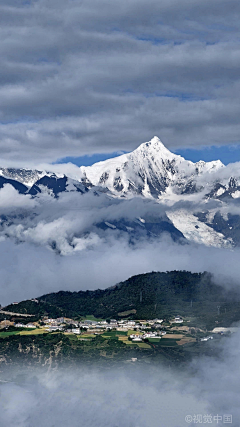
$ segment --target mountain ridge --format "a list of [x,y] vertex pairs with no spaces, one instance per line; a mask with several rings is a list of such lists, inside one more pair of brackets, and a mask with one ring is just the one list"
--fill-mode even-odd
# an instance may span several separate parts
[[[68,194],[72,197],[70,204],[63,208],[72,211],[72,203],[81,206],[78,196],[89,194],[88,201],[94,195],[94,201],[88,202],[83,199],[84,203],[90,203],[89,207],[90,211],[93,206],[112,206],[125,201],[140,200],[147,203],[142,223],[137,220],[142,215],[136,212],[135,218],[129,218],[129,213],[126,204],[121,218],[116,210],[115,216],[96,218],[91,227],[79,230],[69,235],[65,233],[62,239],[58,236],[46,240],[48,247],[55,248],[57,252],[67,254],[75,249],[82,238],[85,247],[86,236],[96,233],[101,237],[110,233],[128,234],[130,243],[144,236],[151,239],[157,238],[163,233],[168,233],[175,241],[184,239],[209,246],[230,248],[240,244],[240,216],[238,212],[238,202],[240,198],[240,174],[237,168],[231,165],[226,167],[218,160],[210,162],[200,161],[196,163],[186,160],[182,157],[173,153],[166,148],[156,135],[151,141],[143,143],[132,152],[85,167],[75,168],[73,173],[52,172],[26,169],[0,168],[0,189],[10,184],[22,196],[26,196],[36,201],[35,205],[49,206],[45,203],[47,197],[61,202]],[[5,214],[0,222],[0,230],[4,236],[16,236],[16,240],[24,241],[28,238],[35,242],[35,238],[31,237],[38,221],[38,215],[34,211],[32,216],[30,233],[26,232],[22,223],[22,216],[12,215],[8,218]],[[232,216],[232,204],[234,204],[234,216]],[[101,197],[98,202],[95,196]],[[60,246],[57,250],[57,240]],[[61,212],[56,214],[58,219]]]
[[[178,155],[173,153],[167,149],[156,135],[148,142],[142,143],[132,152],[120,156],[96,163],[89,167],[79,166],[79,178],[74,180],[83,183],[87,181],[89,186],[105,186],[116,195],[129,193],[140,194],[146,197],[156,197],[166,190],[167,184],[171,181],[176,181],[176,174],[180,173],[180,180],[187,179],[204,173],[214,172],[219,169],[225,167],[220,160],[205,162],[201,160],[195,163],[189,161]],[[34,170],[22,168],[0,168],[0,176],[9,179],[17,181],[30,188],[45,176],[58,179],[68,177],[64,173]],[[119,176],[121,171],[123,177]],[[177,186],[181,187],[180,182]]]
[[[127,195],[136,194],[148,197],[159,198],[171,185],[181,192],[186,191],[187,185],[193,178],[201,174],[213,172],[225,166],[219,160],[207,163],[202,161],[195,163],[186,160],[182,157],[171,152],[167,149],[156,135],[151,141],[142,144],[133,152],[86,167],[81,167],[80,169],[94,185],[105,185],[116,195]],[[183,180],[188,181],[184,187]]]
[[[240,319],[240,312],[239,293],[236,289],[228,290],[215,283],[212,275],[206,272],[200,273],[194,273],[187,271],[175,271],[153,272],[135,275],[126,280],[105,289],[99,289],[83,291],[60,291],[46,294],[32,300],[21,301],[17,304],[9,305],[4,308],[4,312],[27,313],[39,318],[44,315],[50,317],[76,317],[93,315],[97,318],[120,318],[129,317],[137,319],[171,318],[176,315],[197,317],[202,324],[211,323],[211,327],[215,327],[215,320],[227,322],[229,324]],[[222,312],[217,316],[219,304]],[[232,310],[228,310],[231,305]]]

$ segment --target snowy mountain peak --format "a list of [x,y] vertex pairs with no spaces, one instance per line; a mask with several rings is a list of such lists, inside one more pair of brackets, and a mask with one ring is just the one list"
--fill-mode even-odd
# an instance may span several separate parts
[[[169,198],[185,194],[192,194],[198,192],[202,188],[203,182],[208,183],[215,180],[215,172],[224,167],[220,161],[208,162],[200,161],[196,163],[186,160],[182,157],[173,153],[167,149],[158,137],[154,136],[150,141],[141,144],[132,152],[101,162],[95,164],[89,167],[80,167],[74,181],[79,182],[86,188],[94,186],[100,187],[104,187],[104,191],[109,191],[116,197],[132,197],[135,195],[139,195],[149,198],[161,199],[166,197]],[[27,187],[32,194],[38,192],[35,184],[41,183],[45,183],[47,187],[55,185],[55,180],[59,187],[61,181],[61,188],[65,188],[65,181],[70,178],[60,173],[22,169],[0,168],[0,178],[3,186],[6,180],[15,180]],[[27,192],[27,188],[21,187],[23,192]],[[59,191],[58,187],[55,191]]]
[[89,167],[82,167],[81,170],[93,185],[103,185],[118,196],[131,196],[137,194],[147,197],[151,197],[158,198],[166,189],[173,180],[175,175],[178,171],[178,167],[185,161],[189,166],[194,164],[191,162],[187,162],[181,157],[170,152],[164,145],[156,135],[151,141],[142,144],[132,152],[106,161],[97,163]]
[[157,136],[155,136],[148,142],[143,143],[135,150],[134,150],[132,154],[134,153],[149,154],[157,155],[158,157],[172,159],[176,157],[181,157],[176,155],[169,151]]
[[131,197],[136,194],[152,198],[160,198],[165,194],[191,194],[199,191],[201,186],[197,182],[199,175],[209,174],[224,166],[220,161],[210,162],[199,161],[197,164],[186,160],[182,157],[173,153],[167,149],[158,137],[154,136],[150,141],[143,143],[132,152],[115,158],[100,162],[88,167],[80,167],[82,174],[86,176],[93,185],[100,185],[108,188],[111,192],[117,196]]

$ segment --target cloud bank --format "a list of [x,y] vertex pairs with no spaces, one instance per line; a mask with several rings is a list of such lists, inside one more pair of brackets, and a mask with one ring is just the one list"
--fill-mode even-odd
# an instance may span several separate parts
[[126,239],[110,239],[106,241],[100,241],[94,248],[88,247],[72,256],[60,256],[42,246],[34,246],[28,243],[22,243],[18,245],[9,240],[0,243],[0,267],[1,275],[0,304],[5,305],[11,302],[39,296],[50,292],[62,290],[82,290],[104,288],[111,286],[134,275],[154,271],[188,270],[194,272],[208,271],[213,273],[218,282],[227,287],[238,286],[239,280],[239,250],[232,251],[225,249],[207,248],[201,245],[180,245],[173,242],[170,238],[166,237],[153,242],[141,242],[132,248]]
[[[231,426],[238,427],[240,418],[239,403],[239,332],[228,338],[223,338],[214,345],[218,348],[219,356],[205,357],[199,357],[180,370],[176,369],[169,370],[162,366],[148,366],[136,364],[120,369],[97,370],[83,367],[77,368],[73,372],[70,367],[66,367],[57,372],[49,372],[37,370],[28,371],[25,375],[25,382],[0,383],[0,390],[2,405],[0,416],[1,423],[10,427],[42,427],[46,425],[50,427],[64,427],[68,425],[75,427],[81,425],[85,427],[172,427],[195,426],[194,415],[200,414],[204,425],[204,417],[208,416],[208,423],[215,427],[223,424],[224,416],[228,415],[232,416]],[[189,414],[192,418],[192,422],[187,423],[185,418]],[[222,418],[217,422],[216,415]],[[14,373],[9,378],[14,379]],[[19,371],[22,377],[23,372]]]
[[[228,249],[208,247],[183,240],[173,241],[170,234],[164,232],[158,236],[153,233],[147,236],[140,226],[138,231],[130,232],[137,218],[152,218],[156,222],[167,221],[166,213],[170,209],[177,212],[181,209],[198,212],[208,208],[214,212],[219,206],[219,202],[212,201],[201,204],[199,200],[186,202],[180,201],[170,206],[137,197],[131,200],[111,199],[105,194],[95,196],[90,192],[82,196],[78,193],[62,193],[58,200],[46,193],[34,199],[21,195],[9,184],[0,189],[0,267],[1,275],[0,304],[5,305],[12,302],[39,296],[51,292],[62,290],[80,290],[106,288],[126,279],[133,275],[154,271],[188,270],[194,272],[208,271],[213,273],[219,283],[229,287],[238,285],[239,271],[239,249]],[[237,199],[232,206],[226,206],[223,210],[224,216],[229,212],[240,215]],[[123,221],[127,224],[122,230],[111,227],[112,222]],[[103,229],[98,224],[111,224]]]
[[1,106],[0,111],[0,157],[9,163],[18,161],[24,164],[55,161],[66,156],[81,156],[86,154],[115,152],[119,150],[130,151],[157,133],[169,148],[190,147],[218,144],[238,143],[240,131],[238,116],[239,106],[239,16],[240,10],[235,0],[215,0],[210,3],[206,0],[156,1],[117,0],[113,3],[108,0],[87,2],[83,0],[43,0],[20,2],[2,0],[0,8],[0,51],[2,59],[0,85]]

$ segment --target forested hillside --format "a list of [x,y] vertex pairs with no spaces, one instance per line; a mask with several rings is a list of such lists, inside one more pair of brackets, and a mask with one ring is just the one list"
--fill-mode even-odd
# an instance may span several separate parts
[[173,271],[171,272],[155,272],[134,276],[125,281],[104,290],[71,292],[66,290],[41,296],[35,301],[24,301],[16,305],[11,305],[5,308],[8,311],[33,314],[39,318],[44,315],[55,317],[63,316],[70,317],[79,317],[91,314],[99,318],[123,318],[129,316],[136,319],[150,319],[158,317],[168,318],[177,314],[205,318],[206,322],[216,316],[220,305],[220,316],[229,317],[229,321],[238,320],[240,304],[238,294],[227,292],[221,287],[213,283],[212,275],[205,273],[192,273],[184,271]]

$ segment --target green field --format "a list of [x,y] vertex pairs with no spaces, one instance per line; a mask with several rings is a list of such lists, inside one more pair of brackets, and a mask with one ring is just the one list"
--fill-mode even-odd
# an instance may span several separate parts
[[0,332],[0,338],[3,338],[18,334],[19,334],[19,331],[10,331],[8,332]]
[[96,335],[92,334],[84,334],[80,335],[75,335],[78,340],[87,340],[91,341],[96,338]]
[[136,331],[132,330],[128,330],[127,335],[129,336],[133,334],[136,334]]
[[0,338],[3,338],[15,335],[36,335],[45,333],[47,332],[43,329],[33,329],[17,330],[17,329],[14,331],[8,331],[0,332]]
[[69,341],[70,340],[75,340],[75,342],[78,338],[79,337],[75,334],[68,334]]
[[177,342],[176,341],[178,340],[174,339],[167,338],[163,338],[159,341],[158,345],[165,346],[177,346]]
[[106,337],[115,339],[118,338],[119,335],[126,335],[126,333],[122,333],[118,331],[107,331],[109,332],[105,332],[102,334],[100,335],[104,338],[106,338]]
[[85,315],[87,316],[82,319],[85,320],[98,321],[102,321],[106,319],[98,318],[97,318],[93,315]]
[[145,343],[137,343],[137,346],[140,348],[151,349],[151,346],[149,344]]
[[138,346],[138,344],[131,341],[123,341],[124,344],[132,346]]
[[20,332],[19,331],[19,335],[36,335],[48,333],[49,332],[44,329],[27,329],[29,330],[24,330]]

